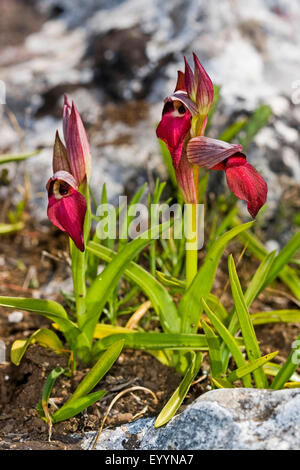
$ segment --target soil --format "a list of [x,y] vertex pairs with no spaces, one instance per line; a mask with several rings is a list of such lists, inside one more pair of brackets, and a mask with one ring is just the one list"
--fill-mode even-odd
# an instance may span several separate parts
[[[107,395],[101,400],[76,417],[54,426],[52,441],[48,442],[48,426],[39,416],[36,410],[36,405],[40,400],[43,387],[48,374],[57,366],[66,366],[66,359],[62,356],[36,345],[30,345],[18,368],[9,362],[9,352],[11,344],[17,339],[30,336],[37,328],[50,326],[50,322],[39,315],[23,312],[23,318],[16,324],[9,320],[12,309],[0,308],[0,336],[7,346],[7,362],[0,364],[0,449],[76,449],[80,446],[69,437],[73,433],[84,434],[85,432],[98,429],[105,412],[112,399],[122,390],[135,385],[147,387],[157,395],[158,403],[154,403],[151,395],[141,391],[137,391],[124,395],[116,404],[109,415],[105,426],[117,426],[144,416],[156,416],[180,382],[180,375],[160,363],[153,357],[145,352],[127,350],[122,353],[118,360],[96,389],[107,389]],[[0,258],[0,295],[23,296],[31,296],[54,299],[63,302],[63,297],[57,293],[70,279],[71,274],[67,249],[67,239],[63,233],[28,219],[24,230],[13,235],[1,237]],[[265,354],[278,349],[279,353],[275,360],[282,363],[289,354],[292,342],[296,339],[299,333],[299,324],[270,324],[256,328],[262,353]],[[69,397],[88,370],[81,365],[71,379],[62,375],[56,382],[51,395],[58,406]],[[293,302],[286,297],[284,286],[279,285],[280,294],[265,291],[253,304],[252,311],[258,311],[282,308],[295,308]],[[229,308],[232,304],[230,289],[227,285],[228,278],[226,256],[224,256],[219,269],[213,291],[221,297],[224,305]],[[207,375],[208,361],[206,357],[198,378],[200,381],[192,386],[181,410],[198,396],[211,388]],[[257,261],[249,257],[246,262],[237,270],[244,286],[259,265]],[[233,251],[237,260],[242,249],[241,245],[235,243],[228,247],[228,254]],[[247,271],[242,270],[246,263]]]

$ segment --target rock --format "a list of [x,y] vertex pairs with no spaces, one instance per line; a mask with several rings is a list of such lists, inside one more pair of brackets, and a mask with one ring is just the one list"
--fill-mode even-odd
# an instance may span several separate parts
[[14,311],[8,315],[8,322],[11,323],[18,323],[23,320],[23,313],[19,311]]
[[[144,418],[111,430],[107,429],[103,431],[97,445],[97,450],[233,450],[300,450],[299,436],[300,430],[300,390],[282,390],[278,391],[246,389],[221,389],[208,392],[199,397],[180,414],[176,416],[165,426],[155,430],[154,426],[155,418]],[[81,447],[88,450],[91,446],[96,433],[90,432],[81,442]]]

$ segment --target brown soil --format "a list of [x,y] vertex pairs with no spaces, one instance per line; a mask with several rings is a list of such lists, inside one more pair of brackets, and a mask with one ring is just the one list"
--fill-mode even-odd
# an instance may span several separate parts
[[14,46],[23,42],[29,34],[39,30],[45,20],[45,18],[39,13],[37,11],[34,6],[34,1],[30,0],[1,0],[0,31],[0,47],[10,46]]
[[[180,376],[174,370],[162,365],[152,356],[144,352],[127,350],[123,352],[116,363],[97,387],[108,391],[103,399],[78,416],[54,426],[52,442],[48,443],[48,427],[40,418],[36,410],[46,378],[52,369],[59,365],[66,366],[66,359],[62,356],[31,344],[19,367],[12,365],[7,354],[6,363],[0,365],[0,449],[76,449],[79,445],[70,440],[70,433],[82,434],[88,431],[98,429],[107,407],[115,395],[130,386],[139,385],[149,388],[156,393],[158,400],[156,405],[149,394],[139,391],[127,394],[118,401],[106,421],[106,426],[116,426],[136,419],[141,416],[156,416],[180,381]],[[63,301],[62,296],[56,293],[70,276],[69,258],[67,252],[67,241],[65,235],[47,226],[37,225],[28,220],[23,231],[14,235],[1,237],[0,258],[0,295],[23,296],[33,295]],[[255,328],[263,354],[279,349],[280,353],[275,361],[283,362],[290,352],[291,345],[299,333],[299,324],[272,324]],[[0,338],[5,341],[8,352],[14,340],[30,336],[40,326],[49,326],[50,322],[38,315],[23,312],[23,319],[18,323],[9,322],[10,309],[0,308]],[[62,376],[57,381],[51,395],[59,406],[75,389],[88,370],[80,367],[72,379]],[[294,304],[283,295],[265,292],[253,305],[253,311],[283,308],[296,308]],[[229,308],[232,303],[230,288],[225,286],[228,278],[226,257],[223,258],[215,284],[215,293],[222,296],[222,302]],[[204,380],[192,386],[183,407],[211,388],[205,373],[209,367],[206,358],[200,374]],[[242,281],[245,286],[259,263],[249,257],[238,270]],[[237,260],[242,247],[233,243],[227,252],[235,251]],[[285,291],[284,285],[278,289]],[[242,270],[247,264],[247,271]]]

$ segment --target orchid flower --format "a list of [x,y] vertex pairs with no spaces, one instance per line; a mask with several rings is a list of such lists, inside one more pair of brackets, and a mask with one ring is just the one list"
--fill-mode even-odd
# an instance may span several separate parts
[[247,202],[250,215],[255,218],[260,208],[265,204],[267,195],[267,186],[264,180],[254,167],[247,162],[246,157],[242,152],[242,146],[224,142],[204,136],[209,112],[213,102],[214,91],[212,82],[195,54],[193,54],[194,62],[194,73],[185,58],[185,73],[179,71],[177,83],[174,93],[170,97],[166,98],[162,114],[162,118],[157,128],[157,137],[164,141],[167,145],[171,155],[178,183],[186,203],[198,204],[198,175],[199,167],[214,170],[221,170],[225,171],[228,187],[238,198]]
[[63,231],[67,232],[79,250],[84,252],[84,238],[83,231],[85,216],[87,208],[86,200],[80,191],[80,187],[88,182],[90,172],[91,156],[87,136],[80,116],[74,104],[70,105],[66,96],[65,97],[63,109],[63,130],[66,147],[62,142],[58,132],[56,134],[53,152],[53,170],[54,174],[49,180],[47,184],[48,198],[48,208],[47,213],[48,217],[53,224]]

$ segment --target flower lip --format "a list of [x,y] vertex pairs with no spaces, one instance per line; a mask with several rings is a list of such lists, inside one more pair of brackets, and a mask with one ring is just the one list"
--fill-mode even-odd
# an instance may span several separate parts
[[63,196],[67,195],[66,188],[69,190],[70,187],[76,190],[78,189],[78,185],[74,177],[69,173],[62,170],[55,173],[48,181],[46,186],[48,193],[49,197],[53,195],[58,199]]
[[77,189],[77,183],[72,175],[64,171],[59,171],[50,178],[47,184],[48,196],[48,204],[47,215],[51,222],[62,231],[67,232],[72,239],[79,250],[84,251],[84,246],[83,229],[85,216],[87,207],[85,198]]

